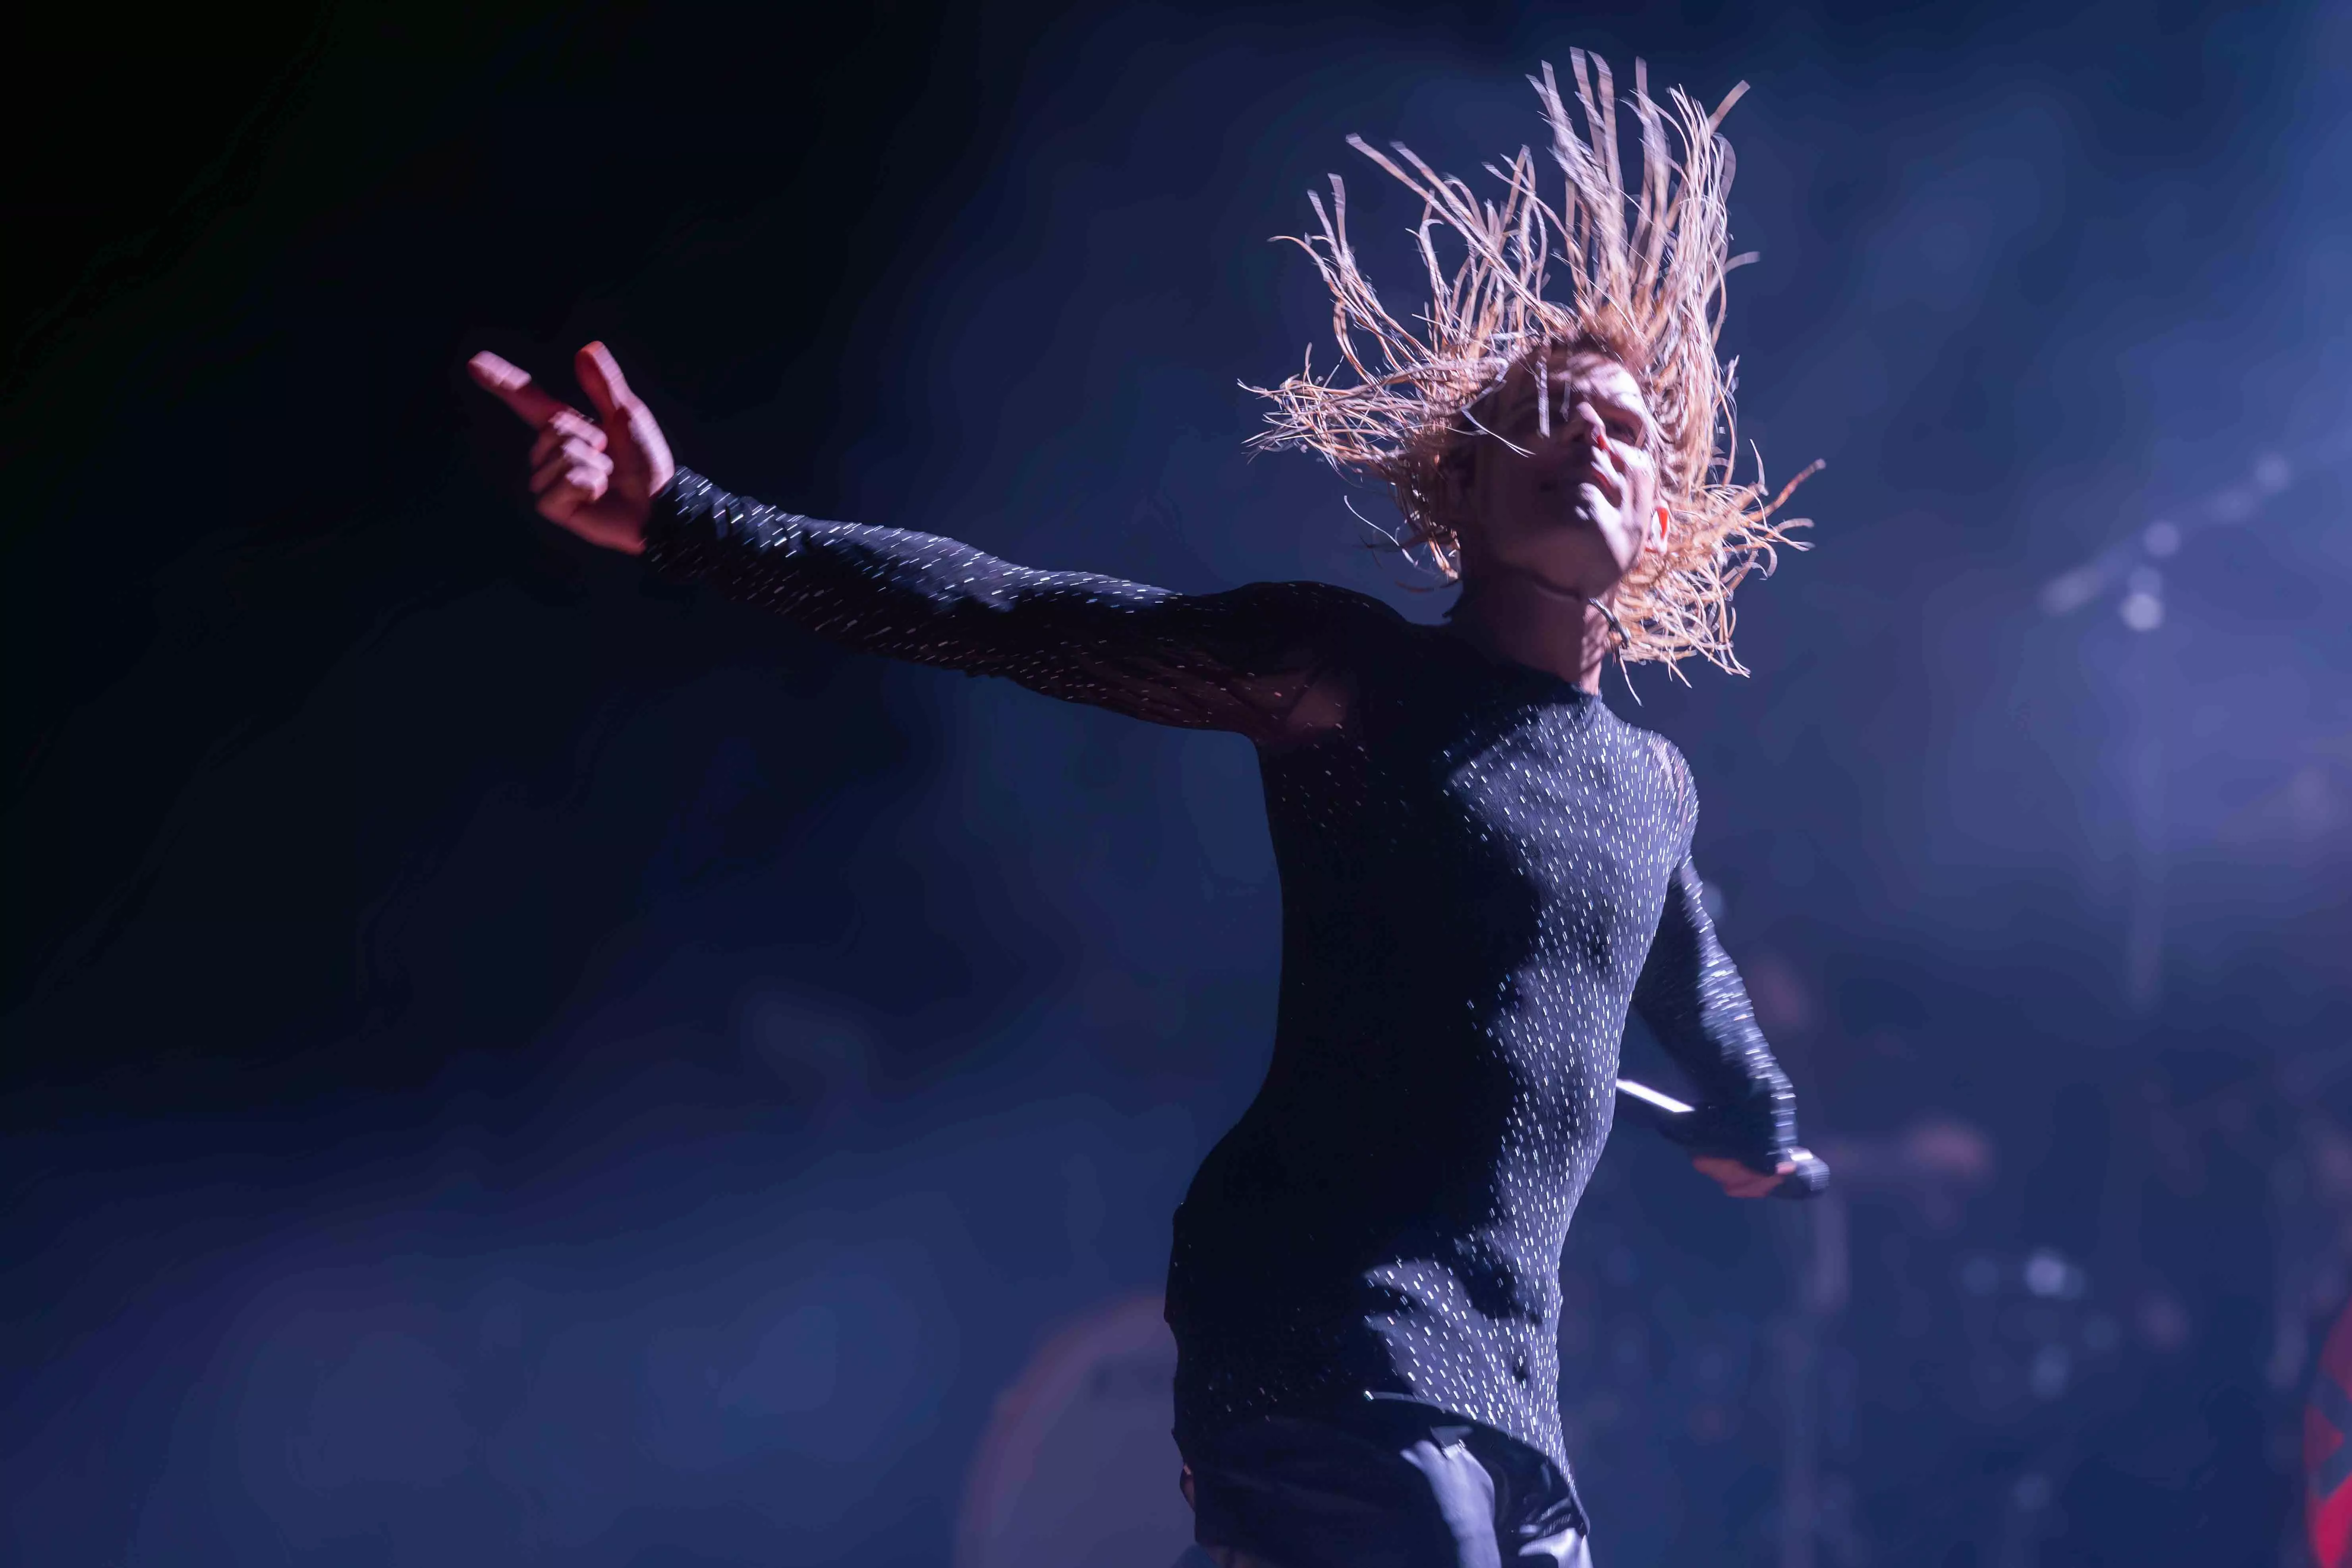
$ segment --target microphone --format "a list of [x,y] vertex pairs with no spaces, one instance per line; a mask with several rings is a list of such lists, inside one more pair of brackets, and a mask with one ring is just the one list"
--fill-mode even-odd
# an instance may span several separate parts
[[[1740,1158],[1729,1150],[1717,1150],[1706,1146],[1696,1108],[1653,1088],[1632,1079],[1619,1079],[1616,1083],[1620,1110],[1695,1153]],[[1807,1149],[1794,1147],[1782,1152],[1795,1166],[1773,1187],[1770,1196],[1800,1201],[1819,1195],[1828,1185],[1830,1174],[1827,1165]]]

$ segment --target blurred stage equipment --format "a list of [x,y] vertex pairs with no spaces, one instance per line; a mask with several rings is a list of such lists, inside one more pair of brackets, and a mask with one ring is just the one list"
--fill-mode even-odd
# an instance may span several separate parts
[[2348,1307],[2337,1318],[2326,1341],[2304,1415],[2303,1462],[2305,1483],[2305,1521],[2310,1551],[2320,1568],[2352,1568],[2352,1307]]
[[2274,1065],[2275,1097],[2292,1138],[2266,1137],[2251,1157],[2267,1157],[2275,1260],[2273,1349],[2264,1373],[2271,1387],[2284,1394],[2301,1386],[2310,1368],[2314,1325],[2333,1317],[2352,1292],[2352,1131],[2331,1110],[2352,1087],[2352,1044],[2300,1050]]
[[1970,1379],[1980,1411],[2012,1428],[2016,1468],[2007,1479],[1986,1568],[2032,1568],[2038,1561],[2060,1482],[2082,1458],[2080,1420],[2031,1417],[2036,1410],[2056,1413],[2096,1376],[2116,1373],[2133,1347],[2120,1311],[2096,1296],[2082,1264],[2046,1246],[2022,1254],[1974,1254],[1958,1266],[1963,1331],[1969,1346]]
[[1192,1542],[1192,1515],[1179,1490],[1181,1459],[1171,1434],[1176,1350],[1158,1295],[1138,1295],[1096,1310],[1050,1339],[997,1401],[967,1479],[957,1524],[954,1568],[1164,1568],[1184,1557]]
[[1780,1366],[1784,1419],[1778,1568],[1817,1568],[1826,1553],[1838,1563],[1860,1559],[1859,1542],[1828,1540],[1826,1500],[1833,1489],[1824,1472],[1826,1366],[1850,1293],[1852,1266],[1849,1203],[1860,1195],[1891,1197],[1916,1209],[1930,1229],[1945,1229],[1955,1221],[1967,1196],[1988,1183],[1993,1169],[1993,1146],[1980,1131],[1951,1118],[1929,1118],[1898,1135],[1825,1140],[1821,1156],[1838,1177],[1810,1205],[1777,1213],[1775,1229],[1794,1285],[1792,1310],[1777,1323],[1771,1339]]
[[2251,522],[2268,502],[2288,489],[2299,479],[2352,459],[2352,435],[2338,435],[2288,454],[2263,452],[2255,458],[2246,479],[2213,492],[2173,515],[2157,519],[2089,560],[2043,584],[2040,606],[2048,617],[2064,617],[2115,592],[2117,617],[2137,635],[2130,678],[2135,710],[2127,776],[2134,852],[2133,889],[2125,942],[2125,990],[2136,1011],[2152,1012],[2160,998],[2166,873],[2165,819],[2166,728],[2177,705],[2170,652],[2166,637],[2166,570],[2190,540],[2211,530]]

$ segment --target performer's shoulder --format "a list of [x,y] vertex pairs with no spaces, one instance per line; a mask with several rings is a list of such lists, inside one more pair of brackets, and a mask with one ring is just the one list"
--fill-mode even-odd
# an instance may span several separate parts
[[1230,591],[1223,596],[1240,602],[1296,607],[1301,611],[1338,616],[1359,617],[1371,621],[1400,626],[1410,625],[1400,612],[1378,599],[1359,591],[1316,580],[1258,581]]
[[1658,770],[1664,784],[1685,816],[1695,815],[1696,802],[1694,778],[1686,758],[1675,744],[1662,734],[1628,724],[1626,728],[1639,750]]
[[1318,581],[1260,581],[1216,595],[1234,609],[1274,622],[1342,638],[1383,640],[1411,635],[1414,625],[1392,607],[1361,592]]

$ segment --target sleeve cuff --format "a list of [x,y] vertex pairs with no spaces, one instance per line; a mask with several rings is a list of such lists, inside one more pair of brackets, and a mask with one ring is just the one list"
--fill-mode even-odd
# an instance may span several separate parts
[[653,498],[644,530],[644,563],[657,576],[678,582],[691,581],[701,575],[700,545],[709,542],[707,527],[717,489],[708,479],[680,465],[668,481]]

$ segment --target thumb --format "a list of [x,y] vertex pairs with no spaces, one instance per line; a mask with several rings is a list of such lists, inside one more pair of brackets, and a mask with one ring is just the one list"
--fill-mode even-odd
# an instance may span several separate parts
[[600,340],[583,346],[575,357],[575,374],[603,420],[610,426],[625,422],[635,400],[614,357]]

